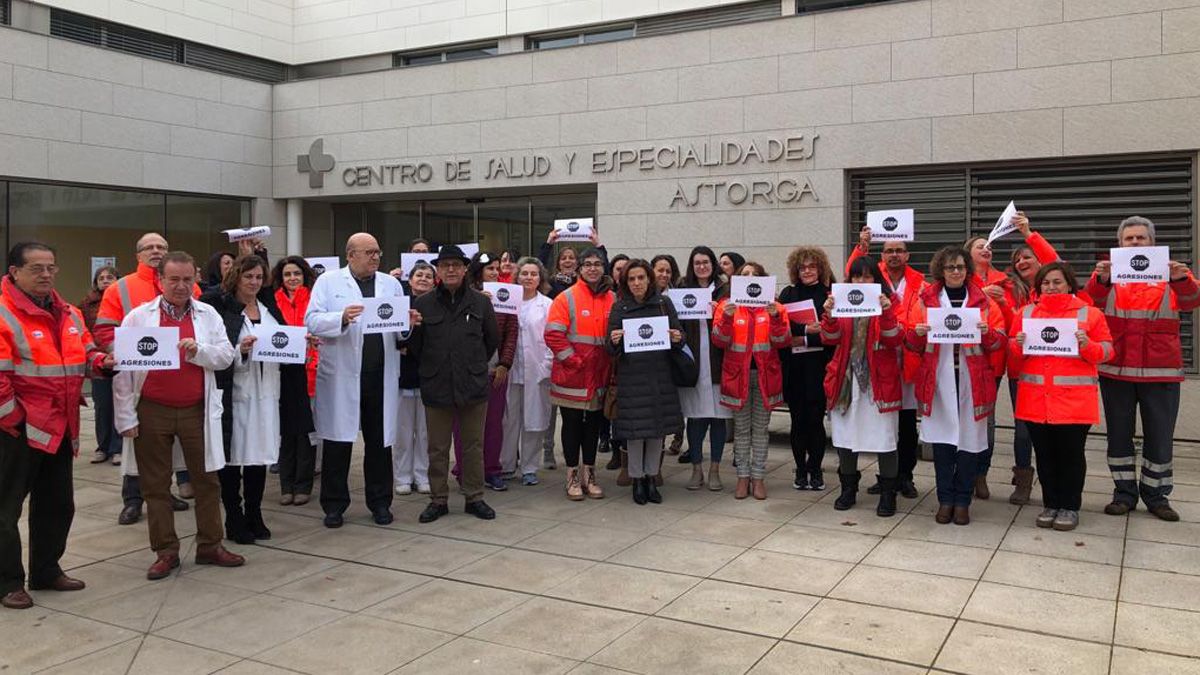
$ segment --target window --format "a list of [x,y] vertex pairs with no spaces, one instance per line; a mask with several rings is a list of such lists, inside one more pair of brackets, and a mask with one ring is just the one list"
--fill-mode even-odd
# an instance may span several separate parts
[[632,24],[623,26],[615,26],[595,27],[566,34],[558,34],[547,36],[537,36],[529,38],[527,49],[541,50],[586,44],[590,44],[635,38],[635,28]]
[[796,7],[796,13],[801,14],[836,9],[840,9],[891,1],[892,0],[797,0]]
[[0,24],[6,25],[11,23],[11,5],[10,0],[0,0]]
[[203,269],[209,257],[217,251],[236,251],[236,246],[230,244],[223,230],[250,225],[250,203],[242,200],[191,196],[167,195],[165,203],[165,234],[172,249],[187,251],[195,257],[198,265]]
[[497,55],[499,52],[497,43],[485,43],[487,44],[466,45],[443,49],[436,51],[426,51],[413,53],[395,54],[393,58],[393,65],[399,67],[427,65],[439,63],[484,58]]
[[[962,244],[970,236],[988,234],[1010,199],[1029,216],[1034,229],[1044,235],[1083,280],[1089,276],[1097,261],[1106,259],[1109,249],[1115,245],[1117,224],[1128,215],[1143,215],[1156,223],[1157,244],[1171,246],[1172,259],[1191,263],[1194,259],[1194,159],[1185,155],[1110,157],[980,165],[923,171],[908,169],[851,173],[849,180],[847,246],[852,245],[868,211],[891,208],[915,208],[917,240],[911,244],[911,266],[926,272],[933,252],[947,244]],[[1186,370],[1197,373],[1194,345],[1194,313],[1184,313],[1181,329]],[[996,269],[1006,269],[1019,236],[1011,235],[994,243]]]

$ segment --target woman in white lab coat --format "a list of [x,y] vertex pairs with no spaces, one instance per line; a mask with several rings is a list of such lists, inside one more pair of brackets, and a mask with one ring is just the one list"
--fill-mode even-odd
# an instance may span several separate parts
[[200,300],[214,307],[222,317],[228,339],[238,352],[230,368],[216,372],[217,384],[222,389],[224,409],[222,428],[225,444],[226,466],[219,473],[226,516],[226,537],[241,544],[270,539],[272,534],[264,522],[261,508],[268,466],[277,462],[280,437],[279,414],[280,380],[278,364],[255,361],[250,358],[257,328],[271,329],[286,324],[266,283],[269,271],[266,261],[257,255],[244,255],[237,258],[219,286],[206,290]]
[[527,486],[538,485],[539,451],[550,423],[551,411],[549,392],[552,355],[544,340],[545,325],[552,300],[544,294],[550,288],[545,268],[537,258],[525,257],[517,262],[514,281],[524,288],[523,303],[518,317],[519,333],[512,370],[509,375],[508,404],[504,420],[501,464],[505,471],[519,471],[522,476],[522,484]]

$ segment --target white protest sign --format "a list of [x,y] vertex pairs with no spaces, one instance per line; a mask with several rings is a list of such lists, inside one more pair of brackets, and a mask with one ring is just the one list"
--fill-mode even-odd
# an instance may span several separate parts
[[319,276],[327,271],[332,271],[340,268],[340,259],[336,256],[326,256],[324,257],[307,257],[305,259],[313,270],[316,275]]
[[248,239],[265,239],[269,237],[272,229],[268,226],[255,226],[257,227],[228,229],[222,231],[228,236],[228,240],[232,243]]
[[1017,228],[1014,222],[1017,211],[1014,201],[1010,201],[997,221],[987,239],[987,245],[990,246],[993,241],[1002,237],[1016,230]]
[[1062,319],[1030,319],[1023,319],[1022,330],[1025,334],[1025,340],[1023,346],[1024,355],[1079,356],[1077,334],[1078,326],[1077,320],[1072,318]]
[[251,361],[293,364],[305,364],[307,347],[306,330],[304,326],[275,325],[270,326],[259,324],[254,327],[253,334],[257,339],[251,351]]
[[115,329],[114,343],[115,369],[126,371],[174,370],[180,368],[180,352],[177,346],[180,340],[178,327],[160,327],[156,326],[134,327],[119,327]]
[[669,321],[665,315],[635,319],[624,319],[622,323],[624,347],[625,353],[666,350],[670,348]]
[[494,311],[501,314],[519,314],[523,299],[524,288],[520,285],[495,282],[483,282],[483,292],[491,294],[491,299]]
[[575,219],[558,219],[554,221],[554,228],[558,233],[558,242],[577,241],[589,241],[594,228],[592,218],[577,218]]
[[871,241],[914,241],[914,209],[899,209],[898,210],[872,211],[867,213],[867,225],[872,234]]
[[1169,281],[1170,248],[1162,245],[1154,247],[1127,247],[1110,249],[1111,271],[1111,282],[1115,284],[1156,282]]
[[402,271],[401,280],[408,280],[411,272],[417,262],[425,262],[433,266],[437,255],[436,253],[402,253],[400,267]]
[[389,297],[367,298],[362,299],[363,313],[355,320],[362,324],[364,334],[386,333],[407,331],[409,327],[409,315],[410,299],[406,296],[387,296]]
[[775,301],[776,278],[772,276],[761,277],[757,276],[733,276],[731,280],[731,301],[736,305],[752,307],[766,307]]
[[983,339],[978,325],[981,321],[981,308],[932,307],[928,309],[927,322],[930,328],[927,338],[929,343],[940,344],[980,344]]
[[701,288],[667,289],[667,295],[674,305],[678,319],[687,320],[708,319],[712,318],[712,291],[711,287]]
[[836,318],[849,318],[880,315],[882,311],[880,303],[881,288],[880,284],[870,284],[834,283],[832,287],[832,294],[834,298],[834,307],[830,315]]
[[[784,305],[789,321],[798,325],[806,326],[819,322],[814,300],[802,300]],[[799,354],[822,351],[823,347],[817,346],[813,347],[805,346],[793,346],[790,351],[794,354]]]

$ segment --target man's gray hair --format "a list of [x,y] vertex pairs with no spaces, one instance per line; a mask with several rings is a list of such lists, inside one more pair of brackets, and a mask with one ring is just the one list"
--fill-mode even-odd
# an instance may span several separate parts
[[1156,241],[1155,225],[1152,221],[1144,217],[1138,216],[1132,216],[1124,219],[1119,225],[1117,235],[1118,241],[1122,240],[1123,232],[1127,227],[1134,226],[1142,226],[1147,228],[1151,242]]

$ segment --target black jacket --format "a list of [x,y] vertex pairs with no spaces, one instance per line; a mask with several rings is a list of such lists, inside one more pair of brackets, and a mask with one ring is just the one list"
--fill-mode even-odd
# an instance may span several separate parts
[[488,362],[498,348],[500,337],[491,301],[483,294],[464,285],[454,296],[441,286],[413,300],[412,305],[422,316],[422,321],[403,344],[418,364],[422,401],[425,406],[444,408],[461,407],[486,401],[489,395]]
[[[824,378],[826,367],[835,351],[835,347],[823,345],[819,334],[807,334],[804,325],[789,322],[792,336],[804,336],[806,347],[819,347],[821,351],[793,354],[790,347],[780,351],[783,373],[784,397],[790,408],[807,404],[825,405]],[[812,300],[819,319],[824,316],[824,304],[830,293],[829,287],[819,283],[811,286],[796,284],[785,287],[779,297],[779,302],[785,304],[807,300]]]
[[[605,342],[608,351],[616,357],[617,418],[612,421],[612,437],[618,440],[657,439],[675,433],[683,424],[679,395],[671,377],[669,351],[638,352],[630,354],[624,352],[625,339],[615,346],[606,335]],[[682,329],[672,304],[667,298],[652,290],[641,304],[628,296],[618,296],[610,311],[607,334],[621,328],[623,319],[652,317],[666,315],[671,329]],[[682,350],[684,342],[672,345],[672,350]]]
[[[700,332],[704,330],[709,337],[709,356],[711,384],[720,384],[722,375],[724,351],[713,344],[711,334],[713,322],[711,318],[706,320],[695,319],[683,321],[685,341],[695,358],[700,358]],[[716,303],[729,295],[729,285],[721,285],[713,289],[712,299]]]

